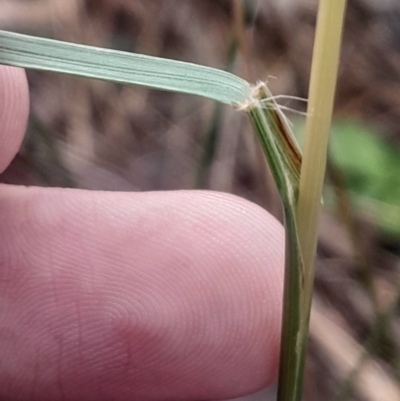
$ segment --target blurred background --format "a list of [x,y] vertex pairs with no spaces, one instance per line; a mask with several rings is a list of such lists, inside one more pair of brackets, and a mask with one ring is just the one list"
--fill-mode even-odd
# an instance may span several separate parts
[[[333,124],[317,261],[316,286],[306,373],[305,400],[343,400],[400,401],[400,50],[400,2],[396,0],[349,0]],[[264,207],[282,221],[281,205],[269,172],[244,114],[199,98],[48,73],[28,71],[31,96],[31,113],[28,131],[21,150],[8,169],[0,177],[1,182],[29,185],[70,187],[101,190],[139,191],[156,190],[205,189],[234,193]],[[0,29],[199,63],[231,71],[250,81],[267,80],[272,93],[307,97],[317,2],[312,0],[0,0]],[[303,120],[297,113],[288,111],[294,129],[301,139]],[[304,103],[284,100],[282,105],[305,112]]]

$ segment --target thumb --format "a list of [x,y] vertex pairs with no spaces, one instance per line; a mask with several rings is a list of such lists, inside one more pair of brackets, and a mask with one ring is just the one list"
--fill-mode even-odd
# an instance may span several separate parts
[[21,144],[26,128],[29,111],[29,94],[27,81],[24,69],[0,66],[0,173],[4,171],[16,154]]

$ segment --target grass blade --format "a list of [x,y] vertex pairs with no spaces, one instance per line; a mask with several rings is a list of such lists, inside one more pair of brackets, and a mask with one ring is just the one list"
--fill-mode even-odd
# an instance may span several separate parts
[[228,104],[243,104],[251,93],[250,86],[246,81],[235,75],[221,70],[195,64],[149,56],[64,42],[4,31],[0,31],[0,64],[4,64],[21,67],[76,75],[122,83],[142,85],[153,88],[201,96]]

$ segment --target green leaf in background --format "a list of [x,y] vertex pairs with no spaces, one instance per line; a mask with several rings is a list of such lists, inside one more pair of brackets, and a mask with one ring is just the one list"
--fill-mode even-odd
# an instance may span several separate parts
[[[330,159],[334,166],[338,168],[343,177],[345,186],[351,196],[352,202],[359,212],[368,218],[387,234],[400,236],[400,147],[396,147],[388,143],[377,130],[367,126],[359,121],[351,120],[337,120],[333,123],[330,141]],[[335,207],[334,194],[328,183],[325,187],[324,196],[324,203],[329,207]],[[295,134],[302,146],[302,132],[304,128],[304,122],[299,120],[295,124]]]
[[330,145],[330,154],[332,161],[340,170],[344,177],[345,185],[353,196],[353,200],[357,208],[362,208],[364,213],[370,214],[373,220],[386,232],[400,235],[400,148],[391,145],[380,136],[378,132],[360,123],[349,121],[337,121],[334,125]]

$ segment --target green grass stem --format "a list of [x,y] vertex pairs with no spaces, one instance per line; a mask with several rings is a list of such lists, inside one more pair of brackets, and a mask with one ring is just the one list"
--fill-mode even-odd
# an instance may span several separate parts
[[[325,174],[328,144],[336,84],[346,4],[346,0],[320,0],[317,23],[311,73],[305,136],[304,155],[301,169],[297,211],[297,226],[300,249],[305,274],[301,300],[301,312],[302,318],[299,336],[300,351],[303,365],[307,342],[310,312],[313,291],[314,271],[314,264],[317,242],[323,183]],[[280,376],[280,383],[278,391],[278,401],[298,401],[302,399],[301,385],[291,389]]]

